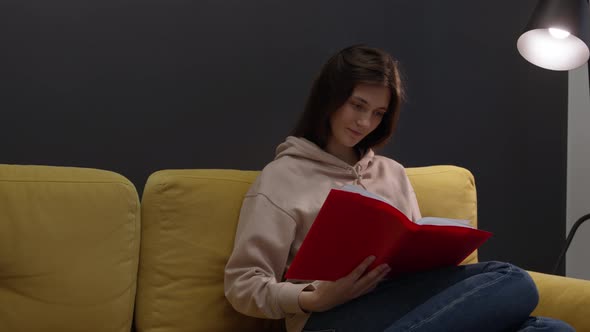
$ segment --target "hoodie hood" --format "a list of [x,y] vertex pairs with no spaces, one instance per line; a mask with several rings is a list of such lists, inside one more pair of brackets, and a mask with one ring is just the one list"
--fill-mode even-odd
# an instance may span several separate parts
[[318,162],[327,166],[338,167],[353,173],[357,178],[357,184],[360,184],[360,181],[364,172],[374,161],[375,155],[372,149],[368,149],[364,155],[355,165],[351,165],[322,149],[314,143],[302,137],[288,136],[286,140],[277,147],[276,150],[275,160],[288,156],[306,159]]

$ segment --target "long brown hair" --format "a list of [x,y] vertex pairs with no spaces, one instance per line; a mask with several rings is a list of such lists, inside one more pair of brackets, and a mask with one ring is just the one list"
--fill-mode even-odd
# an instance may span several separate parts
[[379,126],[355,146],[362,151],[367,149],[384,145],[394,133],[398,121],[401,104],[404,99],[404,93],[398,63],[392,56],[382,50],[361,45],[354,45],[341,50],[327,61],[314,81],[303,113],[291,135],[306,138],[324,149],[331,134],[330,121],[331,115],[346,102],[351,95],[356,85],[363,83],[380,85],[390,88],[390,102]]

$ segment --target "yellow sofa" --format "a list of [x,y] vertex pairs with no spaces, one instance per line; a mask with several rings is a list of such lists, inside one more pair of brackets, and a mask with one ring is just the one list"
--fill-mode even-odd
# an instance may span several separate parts
[[140,234],[140,208],[138,196],[133,184],[121,175],[101,170],[61,167],[0,165],[0,332],[64,332],[97,331],[128,332],[132,321],[135,300]]
[[[142,332],[213,331],[281,331],[280,321],[253,319],[235,312],[223,296],[223,268],[232,248],[235,229],[243,195],[257,175],[256,171],[220,170],[163,170],[151,175],[145,186],[140,209],[135,188],[126,178],[114,173],[101,170],[59,167],[0,165],[0,331],[129,331],[133,317],[136,330]],[[423,215],[469,219],[477,223],[477,205],[474,179],[470,172],[462,168],[450,166],[408,168],[408,174],[415,188]],[[560,318],[570,323],[579,331],[590,331],[590,319],[586,319],[590,306],[590,281],[567,278],[531,272],[538,286],[541,298],[535,314]],[[475,252],[464,263],[476,262],[477,257]]]

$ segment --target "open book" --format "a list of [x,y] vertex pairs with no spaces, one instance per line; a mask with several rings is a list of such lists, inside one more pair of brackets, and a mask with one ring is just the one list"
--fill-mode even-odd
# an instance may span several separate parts
[[367,257],[373,254],[376,258],[368,270],[386,262],[391,268],[389,277],[401,274],[423,271],[441,267],[457,265],[486,241],[493,234],[471,227],[469,221],[443,218],[425,217],[414,223],[400,211],[384,199],[357,186],[346,186],[331,190],[286,274],[286,279],[313,280],[336,280],[347,275]]

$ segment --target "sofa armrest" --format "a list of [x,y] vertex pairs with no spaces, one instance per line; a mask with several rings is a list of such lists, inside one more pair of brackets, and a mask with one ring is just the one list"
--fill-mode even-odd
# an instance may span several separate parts
[[534,310],[533,315],[550,317],[560,319],[570,324],[579,332],[590,332],[590,319],[587,318],[590,311],[590,281],[565,277],[534,272],[529,272],[535,283],[539,291],[539,303],[536,309]]

